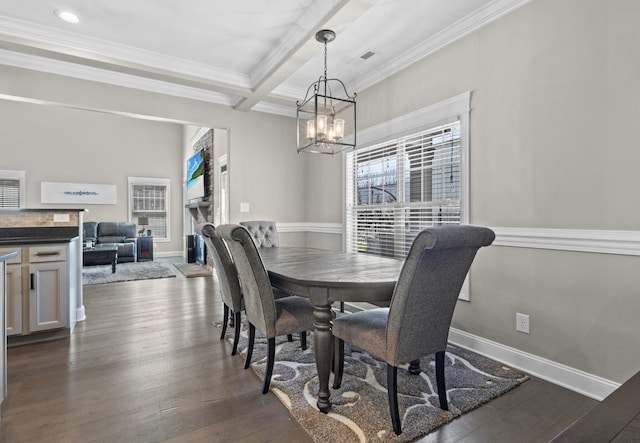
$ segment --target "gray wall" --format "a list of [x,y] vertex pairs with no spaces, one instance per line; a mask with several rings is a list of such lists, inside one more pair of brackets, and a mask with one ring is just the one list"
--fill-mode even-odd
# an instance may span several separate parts
[[156,243],[157,252],[181,250],[182,241],[182,188],[181,179],[183,166],[180,151],[175,148],[181,143],[182,125],[147,121],[110,114],[36,104],[5,101],[0,100],[0,119],[2,123],[0,142],[2,149],[1,169],[26,170],[26,206],[31,208],[40,207],[69,207],[74,205],[41,204],[41,181],[71,183],[116,184],[117,204],[74,206],[89,210],[84,216],[84,221],[128,221],[128,177],[171,178],[171,213],[173,221],[170,234],[171,242]]
[[[470,90],[471,94],[471,222],[494,227],[639,230],[640,210],[633,197],[637,182],[640,152],[634,131],[640,100],[640,37],[637,31],[640,3],[632,0],[536,0],[408,68],[383,83],[358,94],[359,128],[364,128]],[[453,322],[453,327],[620,383],[640,369],[640,322],[636,321],[640,308],[640,257],[493,246],[480,252],[473,269],[471,303],[459,302]],[[515,332],[515,312],[528,313],[531,317],[531,335]]]
[[[0,94],[42,104],[23,103],[19,101],[0,100],[0,145],[2,149],[1,169],[27,170],[27,207],[40,207],[40,181],[58,181],[118,184],[118,204],[101,207],[94,205],[86,216],[86,220],[117,219],[127,215],[126,179],[127,175],[170,178],[172,186],[172,242],[157,244],[158,253],[180,253],[184,249],[183,226],[184,215],[183,184],[185,169],[183,155],[190,125],[227,129],[229,138],[230,221],[267,218],[283,222],[303,222],[305,215],[304,175],[306,166],[303,157],[295,154],[295,121],[291,118],[252,112],[237,112],[223,106],[10,67],[0,65]],[[250,202],[251,210],[249,214],[239,213],[240,202]],[[290,244],[305,244],[305,235],[293,235]],[[148,161],[151,152],[163,160],[153,162]],[[109,152],[107,159],[99,163],[105,152]],[[99,162],[95,172],[87,169]],[[86,145],[92,137],[95,143]]]
[[[640,100],[640,36],[637,32],[640,3],[634,0],[536,0],[428,57],[382,83],[357,94],[360,130],[467,91],[473,91],[471,105],[471,222],[494,227],[637,230],[640,212],[633,199],[640,154],[634,132]],[[639,257],[493,246],[480,252],[473,269],[471,302],[460,302],[453,321],[454,328],[622,383],[640,368],[640,353],[636,338],[640,336]],[[225,107],[8,67],[0,65],[0,94],[67,104],[76,107],[165,118],[180,123],[229,129],[230,205],[232,221],[266,218],[295,223],[341,223],[342,177],[341,158],[295,154],[295,122],[289,118],[231,111]],[[37,127],[49,128],[47,111],[25,114],[25,105],[1,101],[1,169],[26,169],[29,195],[44,177],[67,177],[64,164],[56,162],[55,152],[63,152],[71,130],[55,143],[28,144]],[[132,134],[143,128],[173,132],[162,124],[146,122],[128,123],[114,116],[69,116],[72,122],[91,124],[116,143],[119,132]],[[285,234],[287,244],[337,245],[336,235]],[[531,335],[515,332],[515,311],[531,314]],[[13,153],[26,148],[44,154],[14,158]],[[124,158],[146,148],[138,146],[116,153]],[[250,214],[239,213],[239,202],[251,203]],[[180,144],[183,134],[178,131],[168,137]],[[75,166],[84,167],[92,156],[84,156]],[[14,113],[22,115],[30,124],[17,123]],[[180,160],[178,179],[185,174]],[[182,146],[177,147],[176,158],[180,158]]]

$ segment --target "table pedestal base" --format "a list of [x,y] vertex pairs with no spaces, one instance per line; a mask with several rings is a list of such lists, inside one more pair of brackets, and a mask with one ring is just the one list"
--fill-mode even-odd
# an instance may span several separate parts
[[331,327],[334,314],[327,299],[327,291],[322,289],[317,289],[315,292],[318,297],[311,296],[311,300],[315,307],[314,314],[315,321],[314,342],[314,350],[319,383],[317,406],[321,412],[326,413],[331,409],[330,393],[329,388],[329,379],[331,371],[331,358],[333,355],[333,336],[331,331]]

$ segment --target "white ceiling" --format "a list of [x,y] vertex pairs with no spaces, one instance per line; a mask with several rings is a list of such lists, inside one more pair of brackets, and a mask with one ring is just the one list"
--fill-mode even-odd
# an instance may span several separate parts
[[[207,0],[5,0],[0,3],[0,64],[21,67],[223,104],[242,111],[255,110],[286,115],[295,115],[295,101],[303,97],[308,86],[323,73],[323,46],[315,40],[315,32],[328,27],[337,33],[337,39],[328,45],[328,76],[342,79],[350,93],[359,92],[476,29],[512,11],[530,0],[245,0],[238,1]],[[78,24],[65,23],[53,14],[56,9],[73,11],[81,19]],[[359,57],[370,50],[376,54],[366,61]]]

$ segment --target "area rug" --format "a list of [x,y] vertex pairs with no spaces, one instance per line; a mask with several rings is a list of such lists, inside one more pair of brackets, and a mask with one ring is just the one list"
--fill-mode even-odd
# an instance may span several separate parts
[[[450,411],[443,411],[439,407],[435,376],[435,361],[430,357],[421,359],[421,375],[411,375],[405,370],[398,370],[398,394],[403,433],[399,437],[393,432],[389,412],[386,385],[386,363],[377,360],[361,350],[345,344],[345,365],[342,385],[339,390],[331,389],[332,410],[327,414],[321,413],[316,406],[318,382],[312,345],[312,332],[307,342],[311,345],[307,351],[301,351],[299,339],[288,343],[285,337],[277,337],[276,357],[270,389],[289,410],[292,415],[316,442],[364,443],[375,442],[410,442],[451,421],[455,418],[486,403],[512,389],[528,379],[525,374],[481,355],[455,346],[448,346],[445,361],[445,375]],[[251,367],[262,380],[266,365],[266,340],[257,333]],[[244,357],[246,347],[246,325],[243,326],[239,348]],[[234,328],[227,328],[227,339],[232,340]],[[256,382],[256,389],[261,389],[261,385]]]
[[207,276],[212,276],[212,271],[200,265],[191,263],[174,263],[174,265],[185,277],[189,278]]
[[170,264],[150,261],[152,262],[143,262],[121,263],[116,265],[116,273],[112,273],[112,269],[111,265],[91,266],[83,267],[82,274],[83,285],[92,285],[117,282],[139,280],[177,277],[174,269]]

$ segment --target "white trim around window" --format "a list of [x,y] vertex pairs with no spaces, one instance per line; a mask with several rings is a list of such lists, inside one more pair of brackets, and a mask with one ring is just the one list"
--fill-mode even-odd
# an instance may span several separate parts
[[[460,178],[459,187],[460,193],[459,210],[460,214],[459,222],[463,224],[469,224],[469,165],[470,161],[469,148],[469,119],[471,92],[469,91],[437,103],[368,128],[358,131],[358,147],[355,152],[365,151],[369,148],[419,133],[455,119],[459,122],[460,132],[459,142],[460,146]],[[354,209],[348,206],[353,204],[354,195],[349,194],[354,191],[348,189],[353,186],[352,171],[348,170],[348,154],[343,156],[343,226],[344,230],[343,241],[343,250],[349,250],[349,237],[351,228],[349,215]],[[469,281],[468,277],[460,294],[460,299],[470,300]]]
[[[132,177],[128,177],[128,213],[129,221],[137,224],[137,216],[134,214],[145,215],[151,218],[156,214],[164,217],[164,225],[165,235],[157,235],[153,230],[153,223],[150,219],[150,224],[146,229],[152,229],[152,235],[154,238],[154,242],[167,242],[171,241],[171,210],[170,197],[171,193],[170,184],[170,179],[158,178]],[[134,198],[133,187],[135,186],[164,187],[164,194],[158,202],[161,205],[145,209],[136,208],[134,204]],[[155,196],[151,199],[158,199]]]

